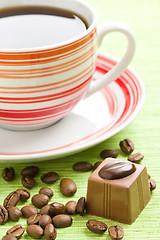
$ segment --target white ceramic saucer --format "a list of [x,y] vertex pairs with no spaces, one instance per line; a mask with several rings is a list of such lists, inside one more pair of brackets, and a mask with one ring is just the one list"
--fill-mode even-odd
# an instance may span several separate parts
[[[139,76],[132,70],[129,67],[119,78],[101,91],[95,94],[89,98],[80,102],[71,113],[70,113],[60,121],[54,125],[40,130],[27,132],[21,132],[11,131],[0,128],[0,161],[25,162],[30,162],[42,160],[58,158],[64,156],[66,156],[81,151],[97,144],[109,138],[121,130],[135,118],[141,108],[144,101],[144,97],[145,93],[143,84]],[[113,67],[112,66],[117,62],[110,57],[99,53],[97,61],[97,65],[94,77],[94,81]]]

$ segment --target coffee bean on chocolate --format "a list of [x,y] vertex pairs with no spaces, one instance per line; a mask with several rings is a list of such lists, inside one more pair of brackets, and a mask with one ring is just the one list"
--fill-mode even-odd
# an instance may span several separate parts
[[11,192],[4,200],[3,206],[7,209],[11,206],[16,206],[20,198],[19,192],[18,194],[15,190],[14,192]]
[[21,181],[23,186],[29,189],[33,188],[35,186],[36,182],[34,178],[30,176],[26,176],[22,177]]
[[72,222],[72,218],[68,215],[62,214],[58,214],[60,215],[56,215],[55,218],[54,216],[52,220],[54,227],[59,228],[63,228],[71,226]]
[[107,225],[104,223],[100,221],[93,220],[89,220],[86,224],[87,228],[91,231],[99,234],[103,234],[107,229]]
[[4,240],[17,240],[17,238],[11,235],[6,235],[1,239]]
[[119,144],[121,149],[124,153],[128,154],[132,153],[134,149],[134,145],[132,141],[129,139],[125,139],[121,141],[120,142]]
[[39,219],[40,221],[41,214],[34,214],[36,215],[31,215],[27,220],[27,224],[30,225],[34,225],[34,224],[38,225],[39,223]]
[[131,154],[128,158],[128,160],[132,162],[139,163],[144,157],[145,156],[140,153],[133,153],[135,154]]
[[118,152],[116,150],[112,149],[106,149],[100,152],[101,159],[102,158],[104,159],[109,157],[116,158],[118,156]]
[[82,216],[83,216],[86,209],[86,202],[84,197],[82,197],[78,200],[77,205],[77,213],[78,213]]
[[29,217],[38,213],[38,211],[35,207],[27,205],[28,206],[24,206],[21,210],[23,217],[29,218]]
[[44,215],[43,214],[49,215],[50,204],[49,204],[47,205],[46,205],[40,209],[40,214]]
[[27,166],[29,167],[25,167],[21,172],[21,175],[24,177],[28,176],[35,177],[39,172],[39,168],[35,166]]
[[42,228],[40,226],[36,225],[29,225],[26,230],[26,231],[30,237],[37,239],[41,238],[43,236],[44,232]]
[[52,190],[51,189],[47,187],[44,187],[40,189],[39,192],[40,194],[44,194],[48,196],[50,198],[54,195]]
[[68,201],[65,206],[66,208],[66,213],[70,215],[70,214],[73,215],[77,213],[77,202],[75,201]]
[[50,216],[48,215],[41,215],[39,222],[39,225],[44,229],[46,226],[47,225],[53,222],[52,221],[52,220]]
[[17,189],[16,192],[20,194],[20,200],[23,201],[27,201],[30,197],[30,192],[26,189]]
[[32,199],[32,203],[35,207],[40,208],[41,208],[46,205],[47,205],[49,201],[49,197],[47,195],[43,194],[37,194],[33,196]]
[[92,164],[88,162],[82,161],[83,162],[78,162],[73,165],[73,170],[78,171],[86,172],[92,170],[93,169],[93,165]]
[[41,177],[41,181],[45,183],[49,184],[53,183],[58,180],[59,176],[56,172],[46,172],[48,173],[44,173]]
[[12,181],[14,179],[15,175],[15,173],[14,168],[10,167],[11,168],[7,168],[3,169],[2,174],[3,179],[6,181]]
[[149,178],[149,180],[150,190],[153,191],[156,187],[156,183],[154,179],[153,178]]
[[44,232],[44,236],[46,240],[52,240],[56,239],[57,233],[56,229],[54,228],[53,224],[47,224],[47,226],[45,228]]
[[103,161],[99,161],[95,163],[93,167],[93,170],[95,170],[102,162]]
[[53,217],[59,214],[64,214],[66,210],[66,207],[61,203],[55,202],[51,204],[50,203],[50,207],[48,212],[49,214],[49,216]]
[[6,233],[6,235],[11,235],[17,238],[20,238],[23,234],[25,231],[25,230],[22,226],[18,224],[19,225],[16,225],[9,229]]
[[7,222],[8,218],[8,213],[6,209],[6,208],[1,205],[0,206],[0,225],[1,225]]
[[61,193],[65,196],[72,196],[76,193],[77,189],[77,187],[73,180],[68,178],[63,178],[60,183],[60,189]]
[[124,231],[122,227],[116,225],[114,226],[109,227],[108,232],[109,230],[109,234],[112,240],[118,240],[122,239],[124,235]]
[[20,209],[15,206],[10,206],[8,209],[8,213],[10,220],[14,221],[18,221],[21,216],[22,218],[22,213]]

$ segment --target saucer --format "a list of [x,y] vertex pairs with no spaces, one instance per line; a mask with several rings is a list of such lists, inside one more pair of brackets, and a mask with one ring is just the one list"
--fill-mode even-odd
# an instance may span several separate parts
[[[30,162],[42,160],[53,159],[73,154],[79,152],[95,145],[109,138],[117,133],[129,124],[133,120],[140,110],[144,101],[145,92],[143,83],[137,73],[129,67],[118,79],[97,93],[96,93],[87,99],[82,100],[74,109],[74,110],[54,125],[40,130],[24,132],[11,131],[0,128],[0,162]],[[116,61],[112,58],[99,52],[97,60],[96,68],[94,76],[94,81],[107,72],[116,64]]]

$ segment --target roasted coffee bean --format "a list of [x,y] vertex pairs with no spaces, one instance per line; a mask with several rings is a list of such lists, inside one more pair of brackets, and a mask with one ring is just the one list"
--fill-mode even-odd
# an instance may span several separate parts
[[64,214],[66,210],[65,206],[61,203],[55,202],[51,204],[50,203],[50,207],[48,212],[49,214],[49,216],[53,217],[59,214]]
[[35,186],[36,182],[34,178],[30,176],[26,176],[22,177],[21,181],[23,186],[29,189],[33,188]]
[[15,206],[10,206],[8,209],[8,213],[10,220],[14,221],[18,221],[21,216],[22,218],[22,213],[20,209]]
[[41,177],[41,181],[45,183],[49,184],[53,183],[58,180],[59,176],[56,172],[46,172],[48,173],[44,173]]
[[18,194],[15,190],[14,192],[11,192],[4,200],[3,206],[7,209],[11,206],[16,206],[20,198],[19,192]]
[[47,225],[53,222],[52,221],[52,220],[50,216],[48,215],[41,215],[39,222],[39,225],[44,229],[46,226]]
[[40,189],[39,192],[40,194],[44,194],[48,196],[49,198],[53,197],[54,193],[53,192],[50,188],[46,187],[44,187]]
[[40,226],[36,225],[29,225],[26,230],[29,236],[33,238],[38,239],[42,237],[44,232],[42,228]]
[[129,139],[124,139],[122,142],[121,140],[119,144],[121,149],[124,153],[128,154],[132,153],[134,149],[134,145],[132,141]]
[[27,223],[28,225],[32,225],[37,224],[38,226],[39,222],[40,219],[41,215],[41,214],[34,214],[36,215],[32,215],[27,219]]
[[141,153],[133,153],[135,154],[131,154],[128,158],[129,161],[137,163],[141,161],[144,157]]
[[15,175],[14,168],[10,167],[11,168],[7,168],[3,169],[2,174],[3,179],[6,181],[12,181],[14,179]]
[[99,161],[95,163],[93,167],[93,170],[95,170],[102,162],[103,161]]
[[100,221],[93,220],[89,220],[86,224],[87,227],[90,231],[100,234],[104,233],[107,229],[107,225],[104,223]]
[[47,205],[49,201],[49,197],[47,195],[43,194],[37,194],[33,196],[32,199],[32,203],[35,207],[40,208],[41,208],[46,205]]
[[82,161],[83,162],[78,162],[73,165],[73,170],[78,171],[86,172],[92,170],[93,169],[93,165],[92,164],[88,162]]
[[31,206],[27,205],[29,206],[24,206],[21,210],[23,217],[29,218],[29,217],[38,213],[38,211],[35,207]]
[[27,166],[29,167],[25,167],[21,172],[21,175],[24,177],[28,176],[35,177],[39,172],[39,168],[35,166]]
[[156,183],[154,179],[153,178],[149,178],[149,180],[150,190],[153,191],[156,187]]
[[116,158],[118,156],[118,152],[116,150],[112,149],[106,149],[100,152],[101,159],[102,158],[104,159],[109,157]]
[[0,206],[0,225],[1,225],[7,222],[8,218],[8,213],[6,209],[6,208],[1,205]]
[[75,201],[68,201],[65,206],[66,208],[66,213],[69,214],[73,215],[77,213],[77,202]]
[[77,205],[77,213],[78,213],[82,216],[83,216],[86,209],[86,204],[85,199],[86,198],[82,197],[78,200]]
[[56,239],[57,233],[56,229],[54,228],[53,224],[47,224],[47,226],[45,228],[44,232],[44,236],[46,240],[52,240]]
[[16,192],[20,194],[20,200],[23,201],[27,201],[30,197],[30,192],[26,189],[17,189]]
[[71,226],[72,222],[72,218],[68,215],[62,214],[60,214],[54,217],[53,218],[52,220],[54,227],[59,228],[63,228]]
[[67,178],[63,178],[60,183],[60,189],[61,193],[65,196],[72,196],[76,193],[77,189],[77,187],[75,183],[74,183],[72,179]]
[[124,231],[122,227],[115,225],[117,226],[113,226],[109,227],[108,232],[109,230],[109,234],[112,240],[118,240],[122,239],[124,235]]
[[11,235],[17,238],[20,238],[23,234],[25,231],[25,229],[20,225],[16,225],[14,226],[7,231],[6,234],[7,235]]
[[44,215],[43,214],[49,215],[50,204],[49,204],[47,205],[46,205],[40,209],[40,214]]
[[17,238],[11,235],[7,235],[3,237],[2,240],[17,240]]

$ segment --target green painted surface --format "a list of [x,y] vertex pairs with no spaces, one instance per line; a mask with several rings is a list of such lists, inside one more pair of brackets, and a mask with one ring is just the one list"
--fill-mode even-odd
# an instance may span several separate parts
[[[126,22],[133,30],[136,36],[137,45],[135,55],[131,65],[138,73],[144,82],[146,90],[146,99],[142,110],[135,120],[119,133],[111,138],[95,147],[80,153],[53,161],[36,163],[40,168],[40,174],[36,177],[37,185],[31,191],[32,196],[39,191],[40,188],[46,185],[40,181],[41,174],[47,171],[55,171],[60,174],[60,179],[54,184],[50,186],[54,190],[54,195],[51,202],[55,201],[65,203],[72,199],[77,200],[82,196],[86,195],[88,177],[92,173],[77,173],[72,170],[72,165],[78,161],[87,161],[94,163],[100,160],[99,152],[105,148],[111,148],[119,150],[119,159],[126,159],[126,157],[119,149],[119,142],[121,139],[128,138],[132,139],[135,145],[135,152],[141,152],[146,157],[142,160],[142,164],[147,166],[148,171],[152,177],[157,181],[157,188],[152,194],[151,200],[134,224],[130,225],[120,224],[124,229],[125,235],[124,240],[144,240],[148,239],[152,240],[160,239],[160,165],[160,99],[159,95],[160,87],[160,0],[114,0],[110,1],[104,0],[87,0],[96,10],[98,15],[99,23],[100,24],[106,21],[115,20],[120,20]],[[73,223],[70,228],[62,229],[58,229],[57,239],[83,239],[88,240],[93,238],[102,240],[106,239],[110,239],[108,232],[102,235],[95,234],[89,231],[86,227],[86,223],[90,218],[104,221],[108,226],[119,223],[109,220],[87,215],[83,217],[78,215],[73,217]],[[5,196],[12,191],[22,187],[20,172],[27,164],[9,164],[0,164],[0,173],[4,167],[11,166],[15,168],[16,176],[15,180],[11,183],[6,182],[0,177],[0,201],[1,205]],[[107,36],[104,40],[100,51],[107,52],[117,57],[121,57],[126,45],[124,38],[121,34],[114,33]],[[78,190],[74,197],[69,198],[63,197],[59,190],[59,182],[64,177],[69,177],[73,179],[77,185]],[[8,229],[16,223],[10,222],[0,227],[0,237],[2,237]],[[18,223],[26,227],[26,219],[21,218]],[[24,234],[22,240],[31,238]],[[19,203],[18,208],[24,205]],[[31,204],[30,199],[26,204]]]

